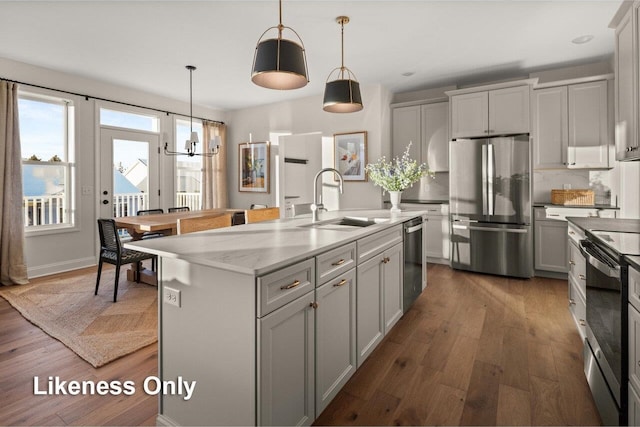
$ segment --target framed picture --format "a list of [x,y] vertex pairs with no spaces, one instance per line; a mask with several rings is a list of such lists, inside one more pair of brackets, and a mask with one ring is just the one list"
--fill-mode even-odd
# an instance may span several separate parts
[[269,142],[250,142],[239,144],[239,192],[256,192],[269,193],[270,184],[269,181],[270,172],[269,167],[270,152],[269,147]]
[[365,170],[367,159],[367,131],[361,131],[359,132],[334,134],[334,156],[335,168],[342,174],[344,181],[367,181]]

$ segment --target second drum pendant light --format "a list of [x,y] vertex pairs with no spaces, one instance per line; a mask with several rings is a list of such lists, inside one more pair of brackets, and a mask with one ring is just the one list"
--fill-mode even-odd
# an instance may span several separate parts
[[[336,22],[341,25],[341,66],[331,71],[326,83],[324,95],[323,110],[335,113],[347,113],[361,111],[363,107],[359,83],[356,79],[355,75],[344,65],[344,25],[349,22],[349,17],[345,16],[340,16],[336,18]],[[329,81],[333,74],[337,74],[335,80]]]

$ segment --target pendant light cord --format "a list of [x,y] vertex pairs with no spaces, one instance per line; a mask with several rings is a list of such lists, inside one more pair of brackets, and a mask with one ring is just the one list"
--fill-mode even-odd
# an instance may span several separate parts
[[278,34],[278,38],[281,39],[282,39],[282,34],[284,27],[282,23],[282,0],[279,0],[279,15]]
[[344,20],[341,20],[341,70],[341,78],[344,78],[344,28]]
[[[193,110],[192,91],[192,79],[193,67],[189,67],[190,73],[190,131],[192,134],[193,130]],[[191,138],[191,133],[190,136]]]

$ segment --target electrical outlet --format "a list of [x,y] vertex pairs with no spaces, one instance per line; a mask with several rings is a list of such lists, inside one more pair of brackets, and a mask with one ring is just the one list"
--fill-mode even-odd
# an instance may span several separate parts
[[164,289],[164,302],[168,304],[173,305],[177,307],[181,307],[181,291],[172,288],[166,287]]

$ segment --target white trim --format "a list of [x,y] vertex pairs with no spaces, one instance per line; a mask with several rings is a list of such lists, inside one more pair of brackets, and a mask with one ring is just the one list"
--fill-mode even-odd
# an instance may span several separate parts
[[607,74],[599,75],[584,77],[568,79],[537,84],[533,85],[533,89],[540,89],[561,86],[567,85],[584,83],[597,81],[604,80],[614,80],[614,73],[609,73]]
[[69,271],[98,265],[96,256],[82,258],[56,263],[41,265],[27,269],[28,276],[30,279]]
[[532,78],[515,80],[491,84],[486,85],[476,86],[453,90],[444,92],[446,95],[451,96],[477,92],[521,86],[528,86],[526,85],[534,86],[538,83],[538,77]]
[[405,107],[418,105],[435,104],[435,103],[448,102],[450,98],[447,96],[440,96],[442,97],[437,97],[426,99],[420,100],[410,101],[395,103],[390,104],[390,106],[393,110],[393,108]]
[[158,414],[157,418],[156,419],[156,425],[161,426],[172,427],[176,427],[180,425],[178,423],[162,414]]

